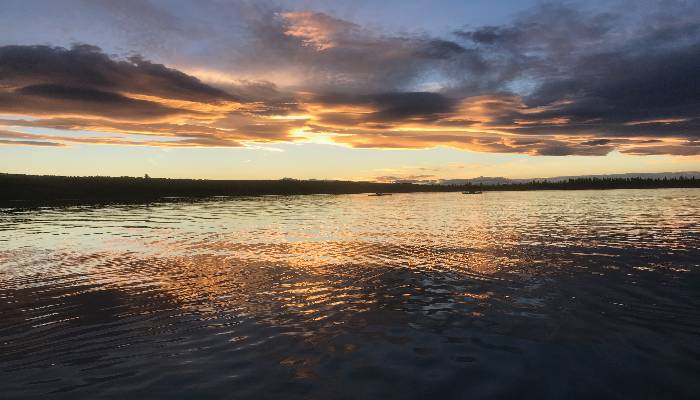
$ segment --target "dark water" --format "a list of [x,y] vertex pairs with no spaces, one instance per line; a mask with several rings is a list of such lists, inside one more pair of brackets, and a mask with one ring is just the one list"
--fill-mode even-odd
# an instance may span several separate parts
[[133,206],[82,207],[25,211],[0,210],[0,398],[248,398],[252,399],[569,398],[700,398],[700,189],[563,192],[490,193],[471,196],[456,194],[406,194],[383,197],[356,195],[246,198]]

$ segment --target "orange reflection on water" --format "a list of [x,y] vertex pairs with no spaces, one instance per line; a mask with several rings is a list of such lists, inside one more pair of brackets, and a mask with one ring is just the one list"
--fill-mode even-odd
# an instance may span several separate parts
[[[665,316],[688,307],[675,307],[672,296],[640,293],[639,282],[652,282],[645,290],[667,290],[655,279],[669,273],[668,282],[682,282],[683,275],[692,273],[691,259],[699,238],[698,190],[488,193],[469,197],[458,193],[400,194],[378,198],[364,195],[237,198],[184,203],[35,210],[0,215],[0,240],[9,250],[0,251],[0,295],[3,317],[0,326],[9,337],[6,354],[40,354],[49,342],[69,354],[80,354],[86,348],[108,348],[111,352],[134,345],[135,338],[153,336],[158,350],[166,346],[189,363],[202,352],[201,365],[211,365],[212,360],[268,361],[300,381],[312,379],[336,360],[351,357],[360,363],[380,351],[403,354],[399,361],[453,356],[455,351],[510,350],[522,342],[514,340],[511,347],[494,346],[471,334],[477,330],[535,340],[554,335],[557,340],[593,340],[574,323],[572,329],[551,329],[565,325],[577,298],[585,297],[597,307],[578,306],[576,319],[600,320],[600,309],[621,316],[604,320],[615,329],[621,321],[655,325],[664,319],[649,318],[649,313]],[[21,340],[34,334],[42,340]],[[648,305],[661,299],[669,304]],[[627,283],[633,290],[618,290]]]

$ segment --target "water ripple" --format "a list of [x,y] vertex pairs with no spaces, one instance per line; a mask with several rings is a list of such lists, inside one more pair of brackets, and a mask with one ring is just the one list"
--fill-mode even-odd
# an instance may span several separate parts
[[532,398],[653,397],[693,398],[700,388],[693,378],[700,366],[700,191],[695,189],[558,192],[488,193],[478,197],[453,194],[400,194],[379,199],[362,195],[223,198],[186,202],[0,211],[0,377],[4,398],[54,397],[121,398],[128,396],[271,398],[322,398],[528,397]]

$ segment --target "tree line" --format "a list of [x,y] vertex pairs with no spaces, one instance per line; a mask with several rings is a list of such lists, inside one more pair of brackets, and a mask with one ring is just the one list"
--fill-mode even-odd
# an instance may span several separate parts
[[201,198],[219,196],[298,195],[315,194],[392,193],[429,192],[488,191],[550,190],[618,189],[627,188],[641,189],[652,188],[700,188],[700,179],[681,177],[656,179],[652,178],[607,178],[603,177],[577,178],[556,182],[541,180],[514,183],[449,185],[405,183],[387,183],[323,180],[300,180],[287,178],[279,180],[217,180],[117,177],[93,176],[89,177],[48,176],[13,174],[0,174],[0,202],[5,205],[25,202],[38,204],[100,202],[138,202],[177,198]]

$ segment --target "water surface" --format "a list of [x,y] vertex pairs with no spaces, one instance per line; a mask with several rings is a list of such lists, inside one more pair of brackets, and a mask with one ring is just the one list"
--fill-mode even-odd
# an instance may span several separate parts
[[700,189],[659,190],[564,191],[493,193],[467,196],[455,193],[398,194],[382,197],[359,195],[270,196],[136,205],[0,210],[0,398],[140,398],[158,396],[175,398],[327,399],[384,398],[697,398],[700,389]]

